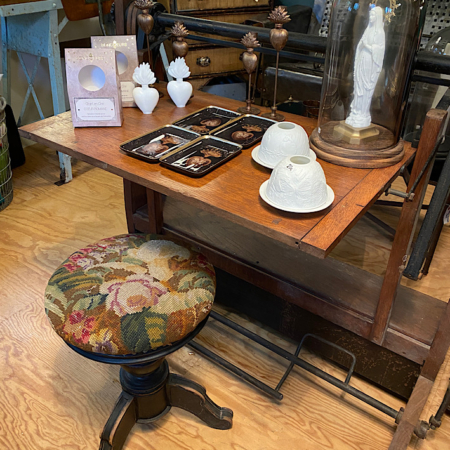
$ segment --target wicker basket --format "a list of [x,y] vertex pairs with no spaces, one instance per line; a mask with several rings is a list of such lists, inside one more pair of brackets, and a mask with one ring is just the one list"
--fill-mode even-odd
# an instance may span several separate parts
[[13,198],[12,173],[10,163],[9,149],[5,119],[5,112],[6,102],[4,98],[0,96],[0,211],[6,208],[11,202]]

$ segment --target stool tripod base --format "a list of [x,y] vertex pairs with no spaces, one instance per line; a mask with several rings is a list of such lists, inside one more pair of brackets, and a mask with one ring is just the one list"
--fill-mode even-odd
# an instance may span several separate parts
[[124,368],[127,372],[126,384],[130,383],[130,378],[135,377],[137,386],[142,387],[141,381],[150,375],[153,381],[159,375],[163,376],[158,381],[152,391],[151,387],[148,393],[137,392],[133,393],[128,391],[129,386],[125,386],[121,375],[123,390],[102,432],[99,450],[121,450],[129,433],[136,422],[145,423],[156,421],[170,411],[171,407],[177,407],[185,410],[195,415],[209,426],[216,429],[224,430],[231,429],[233,413],[230,409],[219,407],[207,396],[206,391],[201,385],[175,374],[169,374],[167,368],[167,362],[164,361],[157,369],[148,374],[144,374],[140,371],[130,376],[129,368]]

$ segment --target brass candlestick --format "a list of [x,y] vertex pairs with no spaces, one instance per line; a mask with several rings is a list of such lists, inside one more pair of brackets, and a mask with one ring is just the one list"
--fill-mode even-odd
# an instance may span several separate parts
[[291,20],[284,6],[278,6],[269,15],[268,19],[276,25],[270,32],[270,41],[272,45],[277,52],[276,61],[276,67],[274,89],[274,98],[273,105],[271,108],[272,112],[263,114],[264,117],[279,121],[284,121],[284,116],[278,113],[276,104],[279,60],[279,53],[286,45],[288,38],[288,31],[281,26]]
[[247,105],[244,107],[240,107],[236,110],[242,114],[251,114],[258,115],[261,110],[255,107],[251,106],[252,101],[251,98],[251,86],[252,74],[255,70],[257,66],[258,61],[258,57],[254,52],[254,48],[261,46],[257,40],[257,33],[249,32],[242,38],[241,42],[247,49],[247,51],[243,53],[242,57],[243,65],[249,76],[248,97],[246,101]]
[[154,4],[152,0],[135,0],[134,4],[138,8],[142,10],[142,14],[138,15],[137,21],[140,28],[142,29],[146,36],[147,43],[148,57],[148,61],[150,65],[152,61],[151,57],[149,41],[149,35],[153,29],[154,25],[154,20],[152,16],[149,12],[152,8]]
[[[135,0],[134,4],[138,8],[142,10],[142,13],[138,15],[137,20],[139,26],[146,36],[147,47],[148,55],[148,62],[151,67],[154,64],[151,56],[149,36],[153,29],[154,25],[154,18],[150,13],[150,9],[152,9],[155,4],[152,0]],[[159,91],[159,97],[161,98],[165,95]],[[153,85],[150,87],[154,87]]]
[[188,43],[184,39],[189,35],[188,31],[182,22],[176,22],[171,31],[175,39],[172,44],[173,52],[175,57],[183,57],[183,58],[187,55],[189,48]]

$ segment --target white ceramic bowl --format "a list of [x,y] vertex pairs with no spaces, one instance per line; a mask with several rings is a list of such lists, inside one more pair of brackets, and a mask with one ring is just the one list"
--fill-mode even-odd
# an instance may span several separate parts
[[[275,167],[267,183],[265,191],[265,195],[270,203],[275,206],[288,211],[309,211],[328,206],[333,201],[334,197],[333,191],[327,187],[325,176],[322,168],[318,162],[305,156],[292,156],[284,159]],[[331,190],[332,198],[329,195]]]
[[300,126],[291,122],[281,122],[273,124],[269,127],[263,136],[261,143],[258,150],[258,158],[262,164],[272,168],[276,166],[285,157],[297,155],[307,156],[315,160],[315,154],[310,149],[308,136],[305,130]]

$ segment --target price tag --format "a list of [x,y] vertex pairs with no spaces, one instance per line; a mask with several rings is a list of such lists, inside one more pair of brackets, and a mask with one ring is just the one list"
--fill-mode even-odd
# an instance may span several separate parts
[[87,121],[108,121],[114,119],[116,115],[114,100],[114,98],[79,98],[75,100],[75,107],[77,116],[80,120]]
[[122,101],[127,102],[134,102],[133,95],[133,91],[136,85],[132,82],[126,81],[120,83],[121,85],[121,89]]

